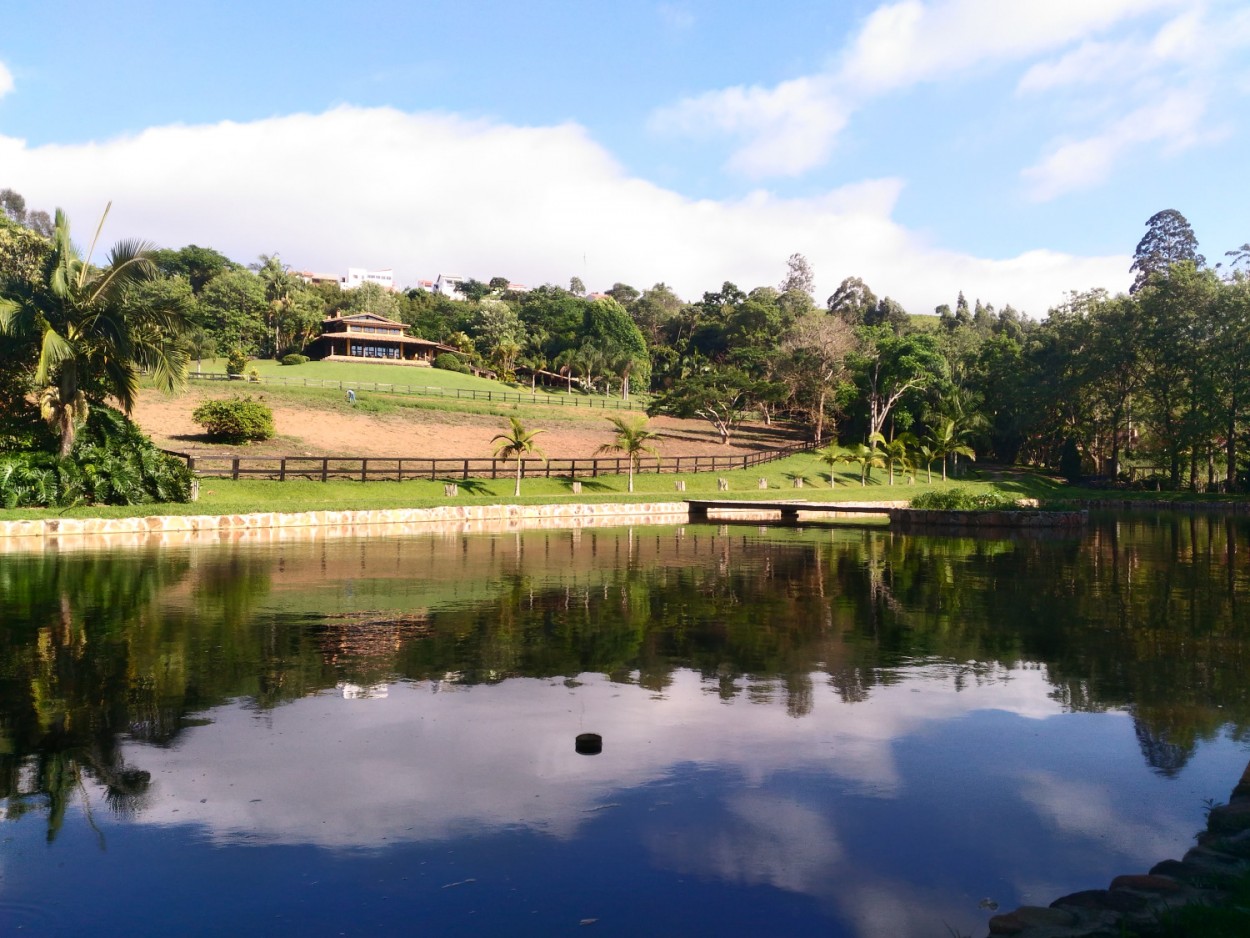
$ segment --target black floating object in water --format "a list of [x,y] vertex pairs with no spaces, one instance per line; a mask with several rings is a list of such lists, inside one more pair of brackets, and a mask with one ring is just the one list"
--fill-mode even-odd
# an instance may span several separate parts
[[575,740],[575,748],[577,753],[584,755],[594,755],[602,753],[602,739],[601,735],[593,733],[582,733],[577,736]]

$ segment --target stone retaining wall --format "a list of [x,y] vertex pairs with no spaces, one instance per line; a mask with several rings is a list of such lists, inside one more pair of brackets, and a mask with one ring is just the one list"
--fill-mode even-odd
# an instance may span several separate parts
[[920,527],[929,528],[1079,528],[1088,522],[1088,510],[1066,511],[1016,510],[1008,511],[964,511],[899,508],[889,510],[890,526],[903,530]]
[[1120,499],[1095,499],[1083,500],[1078,503],[1092,509],[1111,509],[1115,510],[1130,509],[1164,511],[1215,512],[1227,512],[1245,514],[1250,514],[1250,500],[1228,501],[1184,501]]
[[313,537],[351,537],[374,533],[397,534],[442,532],[461,533],[529,528],[606,526],[635,520],[650,523],[684,523],[688,518],[688,506],[683,501],[623,504],[495,505],[476,506],[452,505],[432,508],[225,515],[156,516],[107,519],[51,518],[0,522],[0,553],[76,549],[96,549],[129,546],[178,546],[195,543],[224,542],[262,543]]
[[1053,901],[1049,907],[1026,906],[989,919],[989,936],[1016,936],[1020,938],[1121,938],[1126,934],[1152,935],[1164,912],[1190,904],[1219,905],[1229,900],[1224,888],[1229,877],[1250,873],[1250,764],[1231,794],[1228,804],[1215,807],[1208,814],[1207,829],[1197,836],[1198,845],[1188,851],[1180,861],[1166,860],[1154,866],[1147,874],[1124,875],[1114,878],[1107,889],[1081,891]]

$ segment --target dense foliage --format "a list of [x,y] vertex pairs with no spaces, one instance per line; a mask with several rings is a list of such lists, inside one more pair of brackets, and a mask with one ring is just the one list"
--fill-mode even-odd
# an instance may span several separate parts
[[[394,294],[373,283],[343,291],[335,284],[313,284],[269,254],[247,268],[204,246],[148,252],[161,275],[135,291],[150,307],[178,309],[188,325],[182,341],[195,358],[226,354],[229,373],[244,375],[249,357],[296,361],[328,315],[368,311],[404,322],[414,335],[456,347],[472,367],[490,370],[504,380],[562,382],[567,391],[648,392],[650,412],[703,418],[728,442],[742,419],[784,420],[804,429],[815,442],[887,451],[901,439],[914,441],[901,465],[946,474],[968,458],[1045,467],[1073,479],[1088,477],[1154,487],[1236,491],[1250,486],[1245,453],[1250,419],[1250,321],[1250,244],[1231,252],[1228,266],[1208,266],[1185,216],[1171,208],[1152,215],[1132,260],[1133,288],[1123,296],[1092,289],[1032,316],[958,293],[953,303],[937,303],[931,315],[913,314],[857,277],[848,275],[822,304],[813,295],[814,272],[802,254],[790,255],[780,284],[745,290],[728,281],[687,303],[663,282],[644,290],[619,282],[602,293],[587,293],[581,281],[517,290],[505,276],[469,280],[455,297],[416,289]],[[0,274],[9,284],[39,278],[49,243],[27,228],[0,221]],[[12,348],[0,334],[0,382],[32,394],[18,379],[38,357],[37,347]],[[0,439],[29,433],[29,426],[7,419],[0,404]],[[463,369],[462,358],[448,354],[435,365]]]
[[77,438],[71,459],[60,459],[46,448],[0,454],[0,505],[6,508],[29,507],[64,507],[82,504],[130,505],[189,501],[191,489],[191,474],[183,460],[159,450],[127,417],[112,408],[93,406]]
[[1020,507],[1015,499],[998,493],[974,493],[966,489],[957,487],[952,489],[922,493],[911,500],[910,507],[918,509],[955,511],[1012,510]]
[[272,409],[262,401],[250,397],[242,398],[236,396],[232,399],[205,401],[194,410],[192,416],[194,421],[202,426],[211,439],[232,443],[241,443],[267,440],[273,436],[275,431]]

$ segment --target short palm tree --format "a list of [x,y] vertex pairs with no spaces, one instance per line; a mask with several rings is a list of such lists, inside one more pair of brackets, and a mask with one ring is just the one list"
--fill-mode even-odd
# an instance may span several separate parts
[[885,461],[882,453],[876,446],[874,441],[873,445],[858,444],[850,449],[853,456],[853,461],[859,462],[861,467],[861,487],[866,486],[867,482],[871,481],[871,468],[885,468]]
[[961,441],[959,432],[956,427],[956,421],[949,418],[933,430],[928,439],[929,446],[936,456],[942,460],[943,476],[943,482],[947,479],[946,463],[949,457],[963,455],[974,461],[976,457],[975,451]]
[[631,494],[634,490],[634,474],[643,453],[658,455],[658,451],[651,441],[658,439],[658,435],[647,428],[647,418],[641,416],[628,418],[617,416],[607,418],[615,429],[615,440],[598,448],[597,453],[622,452],[628,457],[628,490]]
[[888,442],[881,433],[873,433],[868,442],[874,443],[880,447],[880,451],[888,477],[888,484],[892,486],[894,482],[895,467],[900,468],[904,474],[913,468],[912,455],[912,446],[915,438],[904,432]]
[[834,473],[834,466],[841,463],[849,464],[859,461],[859,456],[855,452],[840,449],[835,442],[830,444],[827,448],[821,451],[821,458],[830,468],[830,480],[831,488],[836,487],[836,477]]
[[528,431],[517,417],[509,417],[511,426],[508,432],[496,435],[491,442],[496,443],[495,456],[505,459],[516,459],[517,464],[514,496],[519,497],[522,474],[523,456],[531,454],[542,456],[542,451],[535,445],[535,438],[542,430]]
[[41,415],[60,434],[60,456],[68,456],[87,411],[88,400],[112,397],[128,415],[137,400],[140,372],[148,372],[159,386],[173,392],[184,385],[191,357],[182,336],[186,326],[180,308],[138,303],[131,288],[156,274],[147,243],[130,240],[117,243],[112,249],[103,269],[89,263],[108,213],[106,209],[85,260],[71,242],[68,219],[58,208],[49,252],[37,282],[20,285],[8,299],[0,298],[0,335],[37,336],[41,345],[35,372]]
[[932,463],[940,457],[928,441],[918,444],[915,453],[917,457],[918,463],[922,463],[926,466],[927,480],[928,485],[932,483]]

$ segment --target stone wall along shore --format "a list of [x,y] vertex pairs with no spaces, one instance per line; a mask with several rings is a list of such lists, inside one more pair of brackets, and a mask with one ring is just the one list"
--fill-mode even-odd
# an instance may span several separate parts
[[298,539],[366,536],[371,534],[468,533],[519,530],[523,528],[570,528],[617,525],[625,522],[667,524],[686,523],[689,511],[684,501],[625,504],[598,504],[443,506],[433,508],[224,515],[153,516],[106,519],[53,518],[0,522],[0,553],[106,549],[125,547],[167,547],[224,542],[273,543]]

